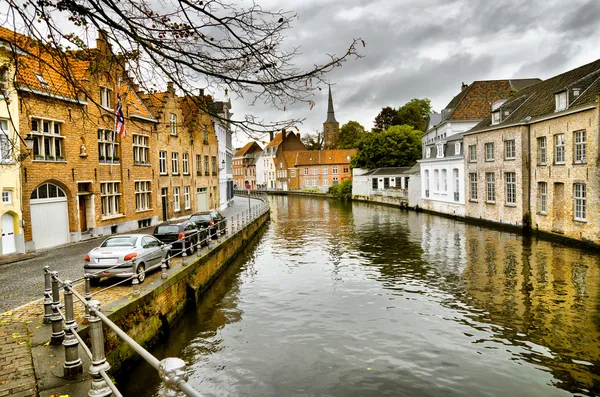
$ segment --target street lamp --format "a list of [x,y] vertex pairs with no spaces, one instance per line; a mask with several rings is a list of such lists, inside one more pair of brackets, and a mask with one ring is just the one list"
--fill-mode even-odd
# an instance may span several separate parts
[[27,151],[30,152],[34,149],[34,140],[32,136],[31,135],[27,135],[27,136],[24,140],[24,142],[26,146]]
[[223,159],[221,164],[221,168],[218,170],[223,170],[225,167],[226,163],[224,159]]

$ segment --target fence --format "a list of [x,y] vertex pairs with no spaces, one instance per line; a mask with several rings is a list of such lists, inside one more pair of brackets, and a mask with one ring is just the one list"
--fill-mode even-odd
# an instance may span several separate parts
[[[175,242],[181,248],[175,249],[173,244],[165,244],[139,257],[137,256],[112,266],[108,266],[96,272],[86,273],[82,278],[75,280],[62,280],[56,271],[51,271],[49,266],[44,266],[44,310],[43,323],[50,324],[52,330],[50,343],[54,345],[63,344],[65,357],[63,366],[65,378],[73,378],[83,372],[83,365],[79,353],[79,345],[91,360],[89,371],[92,381],[88,396],[101,397],[115,396],[123,397],[107,374],[110,366],[106,359],[104,349],[104,324],[108,327],[156,370],[164,385],[163,396],[175,396],[179,391],[188,396],[201,396],[187,382],[187,374],[185,361],[171,356],[160,361],[124,332],[101,311],[101,302],[95,298],[104,292],[127,282],[131,282],[133,296],[140,295],[140,283],[144,281],[146,272],[160,268],[162,279],[168,279],[172,257],[182,256],[182,266],[189,265],[189,256],[194,254],[201,255],[202,246],[210,247],[214,238],[219,243],[232,236],[251,222],[270,210],[266,195],[255,193],[250,196],[259,199],[259,204],[250,205],[248,209],[231,217],[210,225],[208,229],[200,229],[181,238]],[[89,331],[91,346],[87,346],[77,331],[78,325],[75,320],[74,311],[74,297],[85,306],[85,318],[89,323]],[[97,280],[101,277],[116,274],[125,279],[97,291],[91,292],[92,280]],[[148,256],[158,254],[159,249],[162,258],[160,263],[146,269],[144,264]],[[86,292],[83,296],[74,289],[74,284],[83,280]],[[61,304],[60,293],[62,288],[64,305]]]

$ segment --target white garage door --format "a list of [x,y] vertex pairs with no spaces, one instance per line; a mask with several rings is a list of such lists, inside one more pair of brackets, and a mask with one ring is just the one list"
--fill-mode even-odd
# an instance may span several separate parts
[[32,237],[36,249],[46,248],[68,243],[70,240],[67,199],[64,191],[57,186],[52,184],[43,184],[34,190],[31,196],[30,203],[32,231]]
[[204,211],[208,210],[208,199],[207,188],[197,188],[197,211]]

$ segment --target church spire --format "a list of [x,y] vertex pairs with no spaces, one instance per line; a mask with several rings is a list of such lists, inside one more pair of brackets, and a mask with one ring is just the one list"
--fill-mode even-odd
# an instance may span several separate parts
[[334,122],[337,123],[337,121],[335,118],[333,103],[331,89],[331,85],[329,85],[329,90],[328,105],[328,109],[326,123]]

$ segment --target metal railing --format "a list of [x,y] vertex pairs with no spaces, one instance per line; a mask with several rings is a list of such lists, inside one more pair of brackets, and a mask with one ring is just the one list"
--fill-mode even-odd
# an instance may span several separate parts
[[[91,377],[91,386],[88,395],[96,397],[123,396],[106,373],[111,368],[104,353],[104,324],[108,327],[156,370],[164,384],[163,396],[175,396],[179,391],[190,397],[201,396],[187,381],[186,363],[179,358],[171,357],[159,360],[123,331],[102,312],[100,301],[96,300],[95,296],[131,280],[133,296],[140,296],[140,284],[145,278],[145,273],[158,268],[161,268],[161,279],[167,279],[172,257],[182,255],[182,266],[188,266],[188,257],[196,252],[199,257],[203,246],[212,249],[211,241],[214,236],[218,243],[232,236],[253,221],[270,210],[266,195],[252,194],[252,198],[258,198],[261,202],[250,206],[247,210],[242,211],[213,225],[207,230],[201,229],[175,242],[182,247],[178,250],[173,249],[173,244],[165,244],[157,248],[166,252],[160,263],[146,269],[141,266],[145,260],[145,256],[155,253],[155,251],[123,263],[102,269],[94,273],[88,273],[76,280],[61,280],[56,271],[51,271],[49,266],[44,266],[44,307],[43,324],[51,324],[52,330],[50,344],[63,346],[65,353],[63,368],[65,377],[72,379],[83,372],[83,364],[79,354],[79,345],[92,361],[88,371]],[[103,276],[106,272],[120,267],[131,268],[131,275],[126,274],[124,279],[105,288],[92,292],[91,288],[92,280]],[[85,306],[85,318],[89,323],[89,330],[91,346],[87,346],[77,331],[78,326],[74,316],[74,297]],[[74,289],[74,283],[84,280],[85,292],[83,296]],[[62,287],[64,306],[61,304],[60,293]]]

